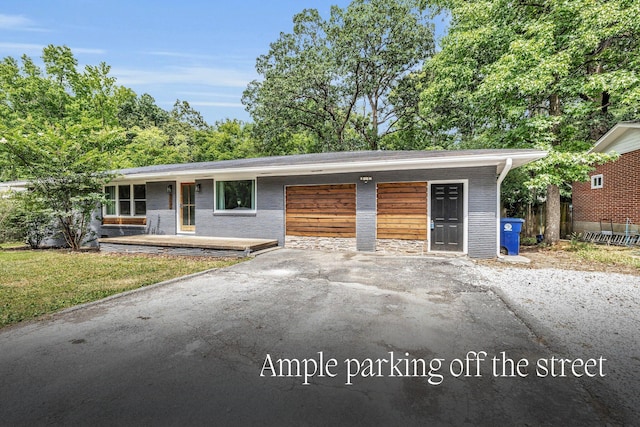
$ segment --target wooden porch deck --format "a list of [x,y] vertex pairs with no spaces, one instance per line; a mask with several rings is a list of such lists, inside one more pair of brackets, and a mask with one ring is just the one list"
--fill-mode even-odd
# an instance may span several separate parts
[[193,255],[205,254],[210,255],[223,254],[223,252],[248,255],[249,253],[278,246],[278,240],[250,238],[226,238],[199,236],[173,235],[145,235],[111,237],[98,239],[100,246],[110,252],[136,252],[159,253]]

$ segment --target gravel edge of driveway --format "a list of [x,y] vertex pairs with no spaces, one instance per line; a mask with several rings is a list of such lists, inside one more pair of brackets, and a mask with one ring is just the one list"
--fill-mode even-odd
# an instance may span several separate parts
[[583,357],[608,356],[609,371],[607,377],[589,381],[580,381],[595,403],[604,402],[606,406],[598,405],[599,409],[615,419],[622,425],[631,425],[633,420],[640,420],[640,410],[638,398],[640,394],[640,378],[637,374],[640,370],[640,277],[631,275],[546,268],[542,269],[524,269],[516,267],[499,267],[475,265],[482,287],[491,290],[530,330],[540,343],[559,356],[571,358]]

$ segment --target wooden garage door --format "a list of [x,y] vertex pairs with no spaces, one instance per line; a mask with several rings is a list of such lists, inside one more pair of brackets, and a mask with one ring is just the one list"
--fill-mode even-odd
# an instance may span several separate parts
[[286,188],[286,235],[329,237],[356,237],[356,184],[351,184],[334,185],[292,186]]
[[377,238],[382,239],[427,240],[427,182],[405,182],[403,183],[381,183],[377,185]]

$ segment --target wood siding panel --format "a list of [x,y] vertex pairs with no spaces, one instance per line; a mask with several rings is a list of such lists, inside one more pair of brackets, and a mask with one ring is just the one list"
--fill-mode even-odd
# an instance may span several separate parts
[[104,225],[139,225],[141,226],[146,225],[146,217],[104,217],[102,223]]
[[405,182],[403,183],[381,183],[377,185],[377,239],[426,240],[428,231],[427,222],[427,182]]
[[342,184],[335,185],[290,186],[286,190],[286,235],[329,237],[356,237],[356,184]]

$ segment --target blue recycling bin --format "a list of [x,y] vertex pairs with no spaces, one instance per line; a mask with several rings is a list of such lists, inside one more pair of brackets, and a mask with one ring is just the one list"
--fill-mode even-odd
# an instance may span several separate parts
[[519,255],[520,239],[520,233],[525,220],[518,218],[501,218],[500,223],[501,223],[500,234],[500,245],[507,249],[507,255]]

